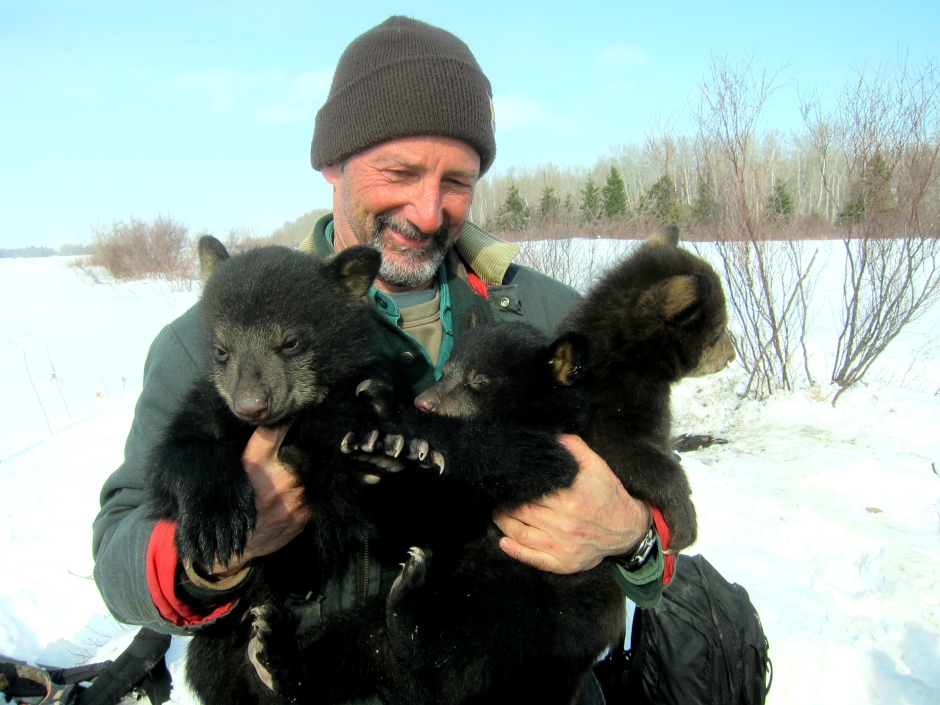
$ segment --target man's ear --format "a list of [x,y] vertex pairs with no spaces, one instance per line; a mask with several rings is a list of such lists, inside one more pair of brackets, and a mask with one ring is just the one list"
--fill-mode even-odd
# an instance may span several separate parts
[[342,166],[338,164],[324,166],[321,170],[321,173],[326,180],[334,187],[338,187],[343,171]]
[[326,264],[326,272],[328,277],[338,283],[349,291],[355,296],[365,296],[371,287],[380,267],[381,261],[381,254],[374,248],[367,246],[354,246],[341,251],[329,259]]
[[548,363],[551,368],[551,374],[556,382],[566,386],[571,386],[583,378],[587,371],[589,359],[589,342],[587,336],[577,331],[570,331],[553,340],[548,349],[549,356]]
[[215,266],[219,263],[230,258],[230,256],[223,244],[217,239],[210,235],[204,235],[199,239],[197,247],[200,270],[200,277],[204,285],[208,281]]

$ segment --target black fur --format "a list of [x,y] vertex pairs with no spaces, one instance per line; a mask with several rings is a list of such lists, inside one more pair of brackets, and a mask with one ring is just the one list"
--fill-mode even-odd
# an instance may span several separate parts
[[718,371],[733,357],[725,328],[727,320],[724,295],[718,276],[705,261],[677,247],[678,240],[659,233],[637,248],[629,257],[605,275],[560,327],[564,330],[578,330],[588,337],[592,351],[589,387],[591,398],[590,422],[582,435],[588,445],[606,460],[630,494],[661,509],[670,531],[670,550],[679,551],[694,543],[697,532],[696,516],[687,477],[671,447],[670,385],[687,376]]
[[350,248],[323,264],[311,256],[280,247],[260,248],[229,258],[221,244],[209,237],[200,242],[200,258],[208,280],[199,306],[209,373],[196,382],[172,419],[161,442],[149,457],[146,492],[153,517],[177,521],[176,542],[180,558],[204,569],[219,561],[223,565],[242,553],[255,522],[254,492],[240,460],[246,443],[258,424],[293,421],[278,456],[296,470],[312,518],[305,532],[279,553],[253,561],[253,576],[237,611],[193,639],[188,651],[187,678],[205,703],[275,702],[279,700],[261,683],[245,656],[253,622],[246,611],[253,605],[269,603],[284,608],[294,587],[306,589],[347,568],[348,556],[377,531],[380,510],[388,504],[377,489],[362,482],[364,466],[340,452],[340,441],[349,429],[376,423],[372,406],[356,397],[356,385],[372,373],[378,321],[365,295],[379,267],[380,253],[370,248]]
[[[441,381],[416,400],[428,414],[409,432],[422,434],[447,460],[435,501],[424,502],[434,529],[424,551],[414,550],[389,598],[384,625],[379,622],[380,604],[367,607],[361,620],[347,614],[342,633],[329,623],[303,635],[299,655],[273,649],[267,654],[289,692],[316,703],[324,674],[319,667],[352,632],[372,660],[344,651],[343,664],[355,663],[357,676],[373,683],[387,703],[573,703],[598,654],[615,639],[623,621],[623,601],[608,564],[575,575],[561,576],[539,571],[508,558],[498,547],[499,534],[490,520],[492,509],[526,502],[571,484],[578,467],[556,440],[559,432],[578,432],[610,465],[630,492],[662,509],[672,532],[672,548],[683,548],[695,540],[696,524],[688,480],[670,448],[669,385],[688,375],[717,371],[733,357],[727,344],[725,304],[720,282],[706,262],[677,248],[677,238],[668,234],[651,238],[600,281],[561,327],[567,332],[550,344],[536,330],[523,326],[480,326],[459,340]],[[340,664],[330,662],[340,681],[348,679]]]
[[[264,656],[282,692],[300,702],[337,702],[338,684],[356,678],[372,687],[389,705],[532,702],[567,705],[574,701],[594,662],[622,629],[624,604],[609,564],[566,577],[541,571],[509,558],[498,546],[500,535],[490,517],[494,508],[522,503],[569,485],[578,471],[574,458],[556,441],[559,433],[577,430],[586,422],[587,396],[577,383],[586,351],[582,335],[573,334],[552,342],[532,327],[521,325],[483,326],[458,341],[441,382],[419,398],[419,404],[436,406],[410,429],[445,451],[445,470],[422,503],[427,550],[414,549],[385,606],[378,600],[344,616],[342,623],[331,620],[301,634],[298,651],[287,647],[285,639],[270,640]],[[463,394],[460,406],[474,408],[469,418],[440,416],[445,400]]]
[[[596,658],[617,636],[623,624],[623,599],[608,563],[574,575],[561,576],[537,570],[509,558],[498,547],[499,533],[491,521],[492,510],[525,502],[570,485],[578,470],[573,458],[556,441],[561,432],[577,432],[606,459],[630,492],[662,509],[673,532],[673,547],[683,547],[695,539],[695,517],[686,476],[669,448],[669,386],[683,376],[724,367],[725,314],[720,282],[707,265],[664,238],[654,237],[604,278],[565,322],[564,333],[553,342],[524,325],[482,326],[464,335],[456,346],[441,381],[418,398],[417,405],[428,413],[405,424],[404,433],[426,439],[445,456],[441,481],[421,487],[422,549],[414,549],[385,606],[379,599],[299,633],[296,649],[284,638],[266,638],[262,660],[270,666],[280,691],[300,702],[332,703],[378,691],[386,703],[573,703]],[[292,627],[276,614],[271,619],[273,634]],[[362,684],[354,694],[349,683]]]

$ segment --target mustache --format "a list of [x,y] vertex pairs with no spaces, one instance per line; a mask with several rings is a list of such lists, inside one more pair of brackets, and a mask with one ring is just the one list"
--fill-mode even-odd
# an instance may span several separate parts
[[450,224],[445,220],[437,230],[430,232],[422,231],[410,222],[387,214],[381,214],[375,217],[373,240],[380,240],[382,230],[387,227],[392,228],[406,237],[416,241],[420,240],[431,239],[439,242],[446,241],[450,232]]

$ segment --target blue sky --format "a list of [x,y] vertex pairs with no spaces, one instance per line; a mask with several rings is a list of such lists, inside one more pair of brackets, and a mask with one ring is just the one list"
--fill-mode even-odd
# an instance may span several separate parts
[[406,14],[449,29],[467,42],[494,86],[498,152],[494,170],[552,162],[589,166],[616,144],[642,141],[651,124],[683,113],[704,77],[713,53],[736,59],[752,54],[770,68],[785,66],[766,124],[786,132],[800,128],[797,86],[831,94],[861,66],[892,60],[901,49],[916,61],[935,56],[940,25],[938,0],[744,2],[517,2],[481,0],[474,3],[348,1],[340,4],[289,0],[210,2],[173,2],[0,0],[0,248],[88,241],[93,226],[165,213],[185,223],[193,233],[204,230],[223,236],[230,227],[247,227],[261,235],[313,208],[330,206],[330,190],[307,160],[315,113],[325,98],[336,61],[349,40],[393,14]]

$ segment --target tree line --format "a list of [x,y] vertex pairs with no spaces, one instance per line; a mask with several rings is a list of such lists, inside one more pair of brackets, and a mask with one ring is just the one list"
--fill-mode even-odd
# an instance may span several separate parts
[[[622,145],[587,170],[550,165],[489,175],[478,184],[470,219],[510,239],[525,241],[524,261],[583,290],[595,277],[593,255],[572,244],[576,238],[643,238],[663,222],[679,225],[685,240],[715,242],[716,265],[724,279],[736,353],[748,376],[742,394],[759,398],[805,381],[814,386],[806,349],[806,333],[820,268],[813,239],[840,238],[845,255],[841,328],[832,356],[833,403],[848,389],[864,379],[872,365],[901,331],[940,300],[940,71],[934,62],[912,63],[902,54],[895,62],[860,71],[828,102],[812,91],[801,94],[802,131],[786,138],[777,131],[760,129],[767,102],[780,85],[780,71],[762,66],[752,58],[714,57],[700,85],[690,135],[681,135],[666,127],[650,133],[642,144]],[[108,269],[111,277],[180,276],[193,268],[186,228],[166,216],[148,224],[133,220],[95,231],[91,256],[81,267]],[[291,245],[301,241],[324,211],[310,211],[263,239],[235,228],[224,240],[232,251],[271,242]],[[551,247],[532,247],[531,242],[549,243]]]
[[651,130],[642,144],[621,144],[589,168],[565,167],[549,164],[533,168],[514,168],[487,177],[478,187],[470,219],[513,240],[559,236],[637,236],[662,223],[679,224],[688,240],[771,239],[842,236],[874,213],[907,212],[920,231],[936,234],[940,187],[936,159],[938,144],[938,67],[931,61],[915,64],[902,54],[894,63],[859,71],[828,101],[814,91],[803,91],[800,100],[803,130],[787,136],[774,129],[760,130],[767,102],[781,86],[781,71],[761,66],[751,56],[735,62],[725,57],[715,57],[691,107],[690,133],[679,134],[669,125]]
[[[562,169],[551,165],[532,170],[511,170],[480,185],[472,217],[510,239],[554,242],[571,237],[642,237],[663,222],[679,225],[686,240],[712,240],[727,292],[732,332],[738,358],[748,375],[743,395],[758,397],[793,388],[801,378],[815,385],[806,350],[807,328],[820,269],[812,239],[840,238],[846,255],[840,330],[832,358],[833,404],[847,390],[864,379],[871,366],[903,329],[940,301],[940,70],[932,60],[917,64],[902,54],[894,62],[857,72],[828,104],[815,91],[801,94],[802,132],[785,138],[778,132],[759,130],[768,100],[779,87],[780,71],[761,66],[750,56],[737,61],[715,56],[699,88],[698,101],[692,108],[694,132],[681,136],[666,128],[648,135],[644,144],[619,147],[589,170]],[[570,267],[552,246],[535,257],[564,274]]]

